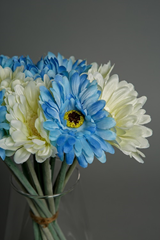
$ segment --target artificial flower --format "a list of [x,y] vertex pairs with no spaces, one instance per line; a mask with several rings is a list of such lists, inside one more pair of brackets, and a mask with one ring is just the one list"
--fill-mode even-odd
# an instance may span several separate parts
[[[4,96],[5,94],[5,90],[1,90],[3,91],[0,91],[0,138],[1,140],[4,136],[7,130],[9,130],[9,125],[6,121],[6,110],[7,110],[6,106],[4,106],[2,105]],[[4,161],[5,157],[5,150],[1,148],[0,149],[0,156]]]
[[118,75],[109,76],[112,69],[110,62],[102,66],[102,64],[98,69],[98,64],[94,63],[91,68],[88,72],[88,78],[91,82],[96,80],[99,86],[99,88],[102,92],[99,98],[106,101],[105,108],[116,121],[116,132],[117,136],[116,141],[111,143],[118,148],[125,154],[135,158],[139,162],[143,163],[142,157],[146,156],[138,149],[148,148],[149,146],[148,140],[145,138],[152,135],[152,130],[142,125],[150,122],[151,120],[150,116],[145,114],[147,112],[142,108],[145,103],[147,99],[145,96],[138,98],[138,94],[135,90],[133,85],[124,81],[119,81]]
[[8,57],[3,55],[0,55],[0,66],[2,66],[4,68],[8,67],[12,69],[13,73],[15,71],[17,67],[23,66],[24,68],[23,67],[24,71],[25,71],[28,66],[29,68],[29,65],[33,65],[33,63],[29,56],[25,57],[23,56],[17,57],[19,56],[14,56],[11,58]]
[[108,112],[104,110],[105,102],[104,100],[98,100],[101,93],[97,88],[96,80],[90,83],[85,73],[80,75],[75,71],[69,79],[66,76],[56,75],[52,83],[52,87],[49,91],[45,86],[40,86],[40,102],[47,120],[43,123],[43,127],[49,132],[49,138],[51,142],[57,149],[60,159],[63,160],[65,154],[67,164],[71,165],[75,156],[76,156],[79,163],[82,167],[87,167],[88,163],[92,163],[95,156],[99,161],[104,162],[106,161],[106,157],[105,152],[114,153],[114,148],[107,142],[115,140],[116,136],[115,132],[110,130],[116,125],[114,119],[108,116]]
[[38,162],[42,162],[51,156],[55,156],[56,151],[55,147],[50,144],[49,137],[43,127],[43,122],[46,120],[41,110],[41,108],[38,102],[39,100],[39,88],[34,81],[29,81],[27,85],[25,86],[18,84],[14,87],[14,92],[8,92],[5,97],[5,103],[7,110],[6,118],[10,125],[10,135],[2,138],[0,141],[0,147],[7,150],[15,151],[14,159],[16,163],[21,163],[25,162],[29,158],[31,154],[35,154],[36,160]]
[[26,78],[27,77],[31,77],[35,79],[39,78],[43,79],[45,74],[47,74],[48,75],[50,79],[54,79],[57,74],[63,75],[64,76],[71,77],[73,71],[77,71],[80,74],[88,71],[88,69],[92,66],[88,66],[87,67],[85,59],[84,61],[79,60],[75,61],[76,60],[72,57],[68,58],[70,59],[65,59],[59,52],[57,58],[53,53],[49,52],[44,58],[41,58],[41,59],[37,64],[29,63],[24,70]]
[[9,91],[14,91],[14,87],[18,84],[20,84],[24,86],[30,81],[34,79],[28,78],[26,78],[24,73],[23,72],[24,67],[23,66],[19,67],[18,66],[14,72],[13,72],[11,68],[7,67],[3,68],[4,67],[0,66],[0,90],[5,89],[7,93]]

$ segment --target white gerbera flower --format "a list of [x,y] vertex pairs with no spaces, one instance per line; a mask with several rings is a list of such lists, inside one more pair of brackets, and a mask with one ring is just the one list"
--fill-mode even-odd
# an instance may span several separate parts
[[30,81],[34,79],[28,77],[26,78],[24,73],[23,72],[24,67],[23,66],[19,67],[18,66],[14,72],[9,67],[3,68],[0,65],[0,90],[5,89],[7,91],[14,91],[14,86],[16,86],[18,84],[25,86]]
[[33,81],[29,81],[27,85],[25,86],[18,84],[14,86],[14,92],[10,91],[5,93],[5,102],[7,110],[6,118],[10,124],[10,136],[4,138],[0,140],[0,147],[7,150],[15,151],[14,159],[16,163],[23,163],[29,158],[31,154],[35,154],[37,162],[42,162],[51,156],[55,156],[56,152],[56,148],[51,145],[48,134],[43,127],[43,122],[46,120],[41,110],[41,106],[39,104],[39,87],[37,83]]
[[90,81],[97,80],[99,87],[102,92],[100,98],[106,100],[106,105],[105,109],[109,112],[116,122],[116,131],[117,135],[116,142],[113,144],[118,148],[125,154],[135,158],[139,162],[143,163],[142,157],[146,156],[140,151],[138,149],[146,148],[150,147],[148,141],[146,138],[152,135],[152,130],[142,125],[150,122],[151,120],[150,116],[145,114],[147,112],[142,108],[145,103],[147,99],[144,95],[142,98],[137,98],[138,94],[134,89],[133,85],[124,81],[119,82],[119,78],[118,75],[112,75],[110,78],[110,73],[112,69],[110,62],[108,64],[98,67],[97,63],[93,63],[91,68],[88,72],[88,78]]

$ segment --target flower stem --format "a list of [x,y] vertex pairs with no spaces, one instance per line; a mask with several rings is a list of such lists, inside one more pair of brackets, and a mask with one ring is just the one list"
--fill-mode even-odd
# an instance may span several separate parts
[[[61,193],[63,189],[64,183],[65,178],[68,165],[67,164],[65,159],[64,157],[64,161],[63,161],[59,172],[56,180],[55,185],[54,194],[59,194]],[[60,201],[61,196],[59,196],[55,198],[55,208],[57,212],[58,208]]]
[[43,192],[43,186],[42,177],[41,164],[36,161],[35,156],[34,154],[33,156],[34,168],[39,182]]
[[55,157],[51,157],[50,159],[51,173],[51,178],[53,184],[53,179],[55,166],[56,158]]
[[43,195],[43,193],[40,185],[35,171],[33,167],[32,163],[30,159],[28,159],[25,163],[26,167],[27,166],[29,173],[30,171],[30,176],[31,176],[35,186],[36,190],[38,194],[39,195]]
[[[43,179],[44,181],[44,191],[45,195],[53,195],[52,185],[51,178],[51,173],[49,159],[45,160],[42,164]],[[52,214],[55,214],[55,211],[54,198],[48,198],[48,202],[49,208]]]
[[64,235],[57,222],[58,221],[54,221],[54,226],[57,233],[60,238],[60,240],[66,240],[65,236]]
[[76,167],[78,162],[76,158],[75,158],[72,165],[68,168],[65,179],[63,189],[64,189],[72,174]]
[[[39,208],[39,212],[33,203],[31,199],[27,198],[26,199],[30,208],[34,214],[34,215],[39,217],[39,216],[43,217],[44,215],[40,209]],[[48,238],[46,239],[54,240],[53,236],[55,235],[54,231],[55,231],[52,227],[51,225],[50,227],[46,228],[42,228],[42,233],[46,235],[45,236]]]
[[47,207],[42,200],[40,202],[40,199],[36,198],[36,196],[38,196],[37,192],[34,189],[24,175],[17,166],[10,158],[6,157],[4,161],[4,162],[8,167],[14,175],[15,175],[18,180],[23,186],[27,191],[30,194],[35,196],[35,198],[34,200],[36,203],[40,208],[47,218],[48,217],[52,217],[52,215],[48,209]]
[[32,221],[33,223],[33,227],[35,240],[42,240],[42,238],[38,224],[36,222]]
[[[13,173],[18,181],[22,186],[23,190],[25,187],[25,191],[26,191],[30,194],[35,196],[34,199],[34,201],[39,210],[37,211],[40,212],[40,216],[45,217],[52,217],[52,215],[48,209],[46,205],[41,199],[36,198],[36,195],[38,198],[38,194],[37,193],[28,181],[24,175],[13,161],[8,157],[6,157],[4,161],[4,162],[12,173]],[[53,235],[53,240],[60,240],[56,233],[51,224],[49,224],[48,229],[50,230],[52,237]],[[33,202],[31,200],[27,198],[27,201]],[[32,203],[32,207],[34,206]]]

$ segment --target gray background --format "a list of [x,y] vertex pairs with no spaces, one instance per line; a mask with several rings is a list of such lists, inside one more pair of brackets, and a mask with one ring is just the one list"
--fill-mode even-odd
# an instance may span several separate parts
[[[118,73],[121,79],[133,83],[140,96],[145,95],[149,98],[144,107],[152,117],[152,122],[147,126],[153,129],[154,135],[150,139],[150,148],[144,151],[146,155],[145,164],[140,164],[126,156],[117,150],[115,155],[107,155],[108,159],[107,163],[102,164],[95,160],[93,164],[86,169],[81,169],[82,182],[91,229],[95,240],[99,239],[110,240],[160,240],[160,173],[159,150],[159,109],[160,103],[159,99],[160,39],[159,25],[160,19],[160,8],[159,1],[151,0],[118,1],[113,0],[85,1],[68,0],[64,1],[47,0],[43,1],[1,1],[0,6],[0,54],[11,56],[16,55],[29,55],[36,62],[43,55],[50,51],[56,54],[59,52],[66,57],[73,55],[77,58],[86,59],[90,63],[95,61],[99,63],[106,63],[110,60],[115,66],[113,73]],[[0,164],[0,190],[1,196],[0,213],[0,239],[3,239],[7,213],[10,187],[8,178],[9,172],[1,161]]]

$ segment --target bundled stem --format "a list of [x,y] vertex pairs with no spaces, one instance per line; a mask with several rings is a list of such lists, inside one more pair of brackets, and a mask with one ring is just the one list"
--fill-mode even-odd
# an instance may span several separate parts
[[[60,194],[58,197],[52,198],[47,199],[48,203],[48,207],[46,202],[43,198],[43,192],[41,186],[39,182],[39,178],[44,179],[43,180],[44,194],[52,196],[53,195],[52,182],[53,175],[55,164],[55,159],[51,159],[51,162],[47,160],[41,164],[42,175],[38,178],[32,163],[30,159],[22,165],[23,174],[14,162],[10,158],[6,157],[4,161],[12,173],[13,173],[20,184],[24,192],[28,193],[35,196],[34,199],[26,198],[31,210],[35,216],[45,218],[51,218],[55,213],[58,209],[62,192],[69,179],[73,172],[77,164],[77,160],[75,158],[72,165],[68,168],[65,158],[62,163],[54,185],[54,194]],[[57,222],[58,221],[54,221],[47,226],[49,227],[44,228],[40,225],[33,221],[33,227],[36,240],[66,240],[66,239]],[[42,196],[42,199],[39,199],[38,196]],[[38,175],[40,173],[38,169],[37,171]],[[49,210],[48,208],[49,205]]]
[[53,184],[53,182],[54,171],[55,167],[56,157],[51,157],[50,159],[51,173],[51,180]]
[[[62,163],[59,173],[54,186],[55,186],[54,193],[55,194],[59,194],[61,193],[63,189],[64,183],[65,178],[68,165],[67,164],[65,158],[64,161]],[[55,207],[56,211],[57,211],[60,201],[61,196],[57,196],[55,200]]]
[[64,189],[64,188],[69,180],[76,167],[78,162],[76,158],[75,158],[72,165],[68,168],[65,178],[63,189]]
[[[49,159],[48,159],[42,163],[43,176],[44,184],[44,191],[45,195],[53,195],[52,184],[51,177],[51,173]],[[55,214],[55,211],[54,198],[49,198],[48,200],[49,208],[52,214]]]

